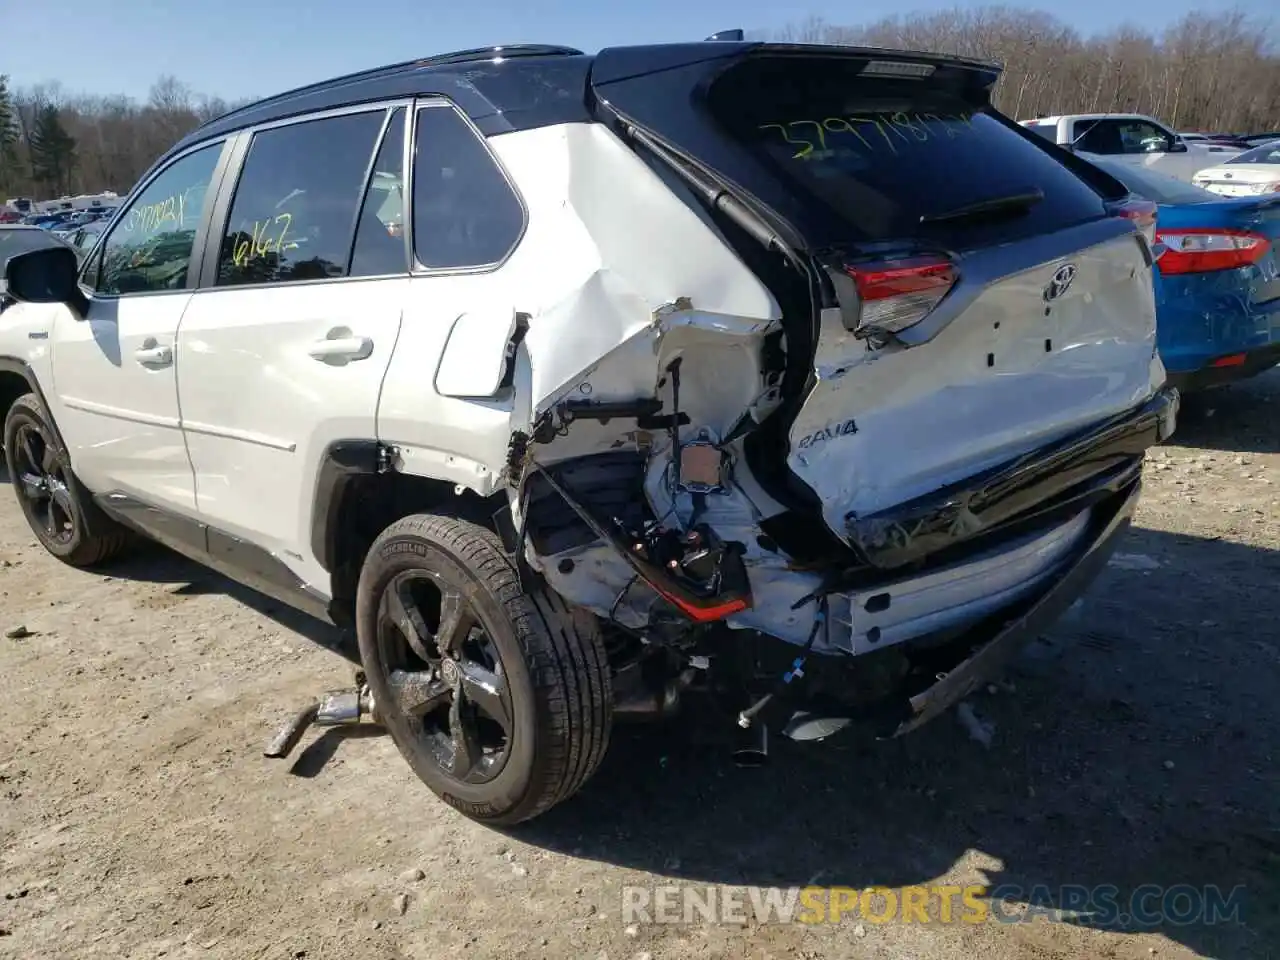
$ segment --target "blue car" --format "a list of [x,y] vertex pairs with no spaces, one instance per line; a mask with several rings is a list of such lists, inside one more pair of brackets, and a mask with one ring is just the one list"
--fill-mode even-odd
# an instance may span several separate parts
[[1254,376],[1280,363],[1280,195],[1228,199],[1160,173],[1100,159],[1089,159],[1138,194],[1158,204],[1156,240],[1165,246],[1154,275],[1157,310],[1157,345],[1171,384],[1189,392]]

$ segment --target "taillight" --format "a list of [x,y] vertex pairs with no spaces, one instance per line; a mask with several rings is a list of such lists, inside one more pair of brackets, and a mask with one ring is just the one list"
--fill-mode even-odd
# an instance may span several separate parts
[[1145,237],[1149,245],[1154,244],[1157,213],[1157,205],[1150,201],[1132,197],[1122,201],[1108,203],[1108,211],[1111,215],[1133,220]]
[[858,337],[878,333],[896,333],[919,322],[932,311],[953,287],[959,276],[955,266],[948,258],[931,255],[845,266],[845,271],[853,280],[862,303],[858,324],[854,332]]
[[1236,268],[1259,262],[1270,248],[1269,240],[1263,235],[1246,231],[1223,229],[1203,229],[1199,230],[1166,230],[1157,232],[1157,239],[1166,247],[1166,251],[1159,261],[1159,269],[1164,275],[1206,272]]

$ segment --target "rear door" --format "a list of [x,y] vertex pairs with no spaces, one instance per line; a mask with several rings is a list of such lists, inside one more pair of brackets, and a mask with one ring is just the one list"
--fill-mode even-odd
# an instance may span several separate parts
[[[325,449],[337,439],[374,439],[378,393],[398,334],[409,259],[403,234],[406,103],[390,103],[299,118],[254,129],[240,143],[245,156],[233,190],[223,190],[200,288],[183,317],[177,350],[183,431],[191,457],[200,516],[213,530],[242,539],[269,552],[307,583],[324,587],[328,577],[310,552],[311,495]],[[233,549],[224,537],[210,535],[210,550]]]

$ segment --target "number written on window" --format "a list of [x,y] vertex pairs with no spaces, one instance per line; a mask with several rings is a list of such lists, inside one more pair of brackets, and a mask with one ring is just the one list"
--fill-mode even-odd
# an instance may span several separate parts
[[222,149],[219,142],[177,159],[142,191],[103,241],[97,282],[92,284],[97,292],[112,295],[186,289],[193,244],[211,179]]
[[236,188],[220,249],[217,284],[222,285],[293,282],[346,276],[357,209],[360,205],[370,160],[386,118],[385,111],[378,110],[296,123],[255,133]]

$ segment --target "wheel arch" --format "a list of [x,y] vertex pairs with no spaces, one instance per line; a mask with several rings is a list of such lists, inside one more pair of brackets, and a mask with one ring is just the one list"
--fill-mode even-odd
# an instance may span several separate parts
[[346,626],[354,610],[356,588],[363,560],[377,536],[395,521],[414,513],[445,512],[495,531],[494,514],[507,504],[505,492],[500,492],[486,498],[449,480],[400,472],[392,467],[393,450],[376,440],[355,438],[332,442],[324,451],[317,471],[311,511],[310,548],[315,558],[330,577],[331,612],[335,622]]
[[67,448],[35,372],[26,360],[10,356],[0,356],[0,422],[17,399],[27,393],[35,393],[47,416],[49,425],[59,446],[66,452]]

